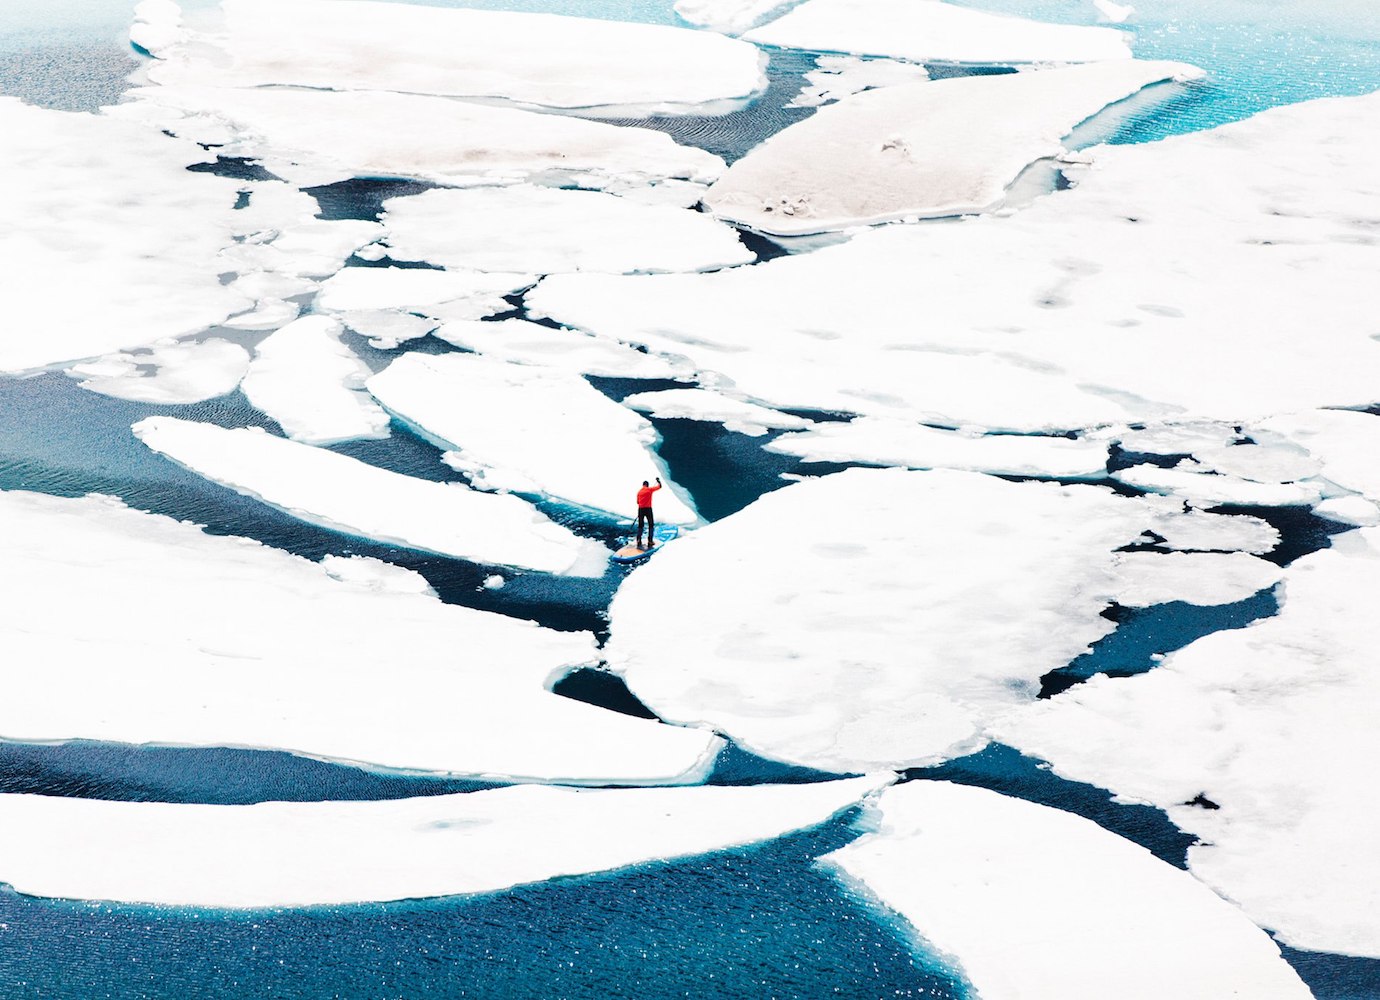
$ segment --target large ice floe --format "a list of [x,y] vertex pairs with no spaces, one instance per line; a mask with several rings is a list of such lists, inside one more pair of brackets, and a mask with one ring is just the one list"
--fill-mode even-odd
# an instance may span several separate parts
[[521,186],[434,190],[385,202],[389,255],[392,259],[492,271],[547,273],[585,271],[618,273],[696,271],[748,263],[756,259],[731,228],[702,213],[668,205],[643,204],[597,191]]
[[721,423],[729,430],[751,436],[760,436],[772,429],[802,430],[814,425],[806,418],[777,411],[702,388],[681,388],[638,393],[623,399],[623,405],[658,418],[688,419]]
[[[852,470],[770,492],[742,511],[683,538],[625,581],[611,605],[607,660],[644,702],[665,719],[711,725],[763,756],[843,772],[932,762],[983,745],[988,719],[1037,697],[1043,674],[1063,666],[1114,628],[1101,613],[1115,601],[1143,604],[1146,596],[1223,604],[1276,581],[1275,567],[1245,554],[1231,557],[1233,576],[1204,586],[1201,561],[1182,556],[1117,552],[1179,517],[1180,505],[1157,498],[1125,498],[1099,486],[1021,482],[956,471]],[[694,603],[695,615],[669,618],[657,610]]]
[[336,91],[379,91],[502,100],[561,109],[617,108],[672,113],[721,102],[746,100],[766,85],[760,52],[750,44],[718,35],[673,27],[544,14],[436,7],[362,0],[222,0],[223,22],[204,31],[183,30],[153,40],[151,32],[177,15],[171,4],[145,10],[147,50],[160,61],[149,70],[150,79],[162,84],[242,87],[295,86]]
[[1373,708],[1380,699],[1380,675],[1374,667],[1380,627],[1373,605],[1380,582],[1380,531],[1363,528],[1334,538],[1333,547],[1298,559],[1285,571],[1280,613],[1246,628],[1212,634],[1169,656],[1152,672],[1125,679],[1096,678],[1054,699],[1013,714],[996,727],[1002,739],[1052,763],[1057,772],[1163,808],[1175,824],[1200,840],[1188,850],[1189,869],[1292,947],[1380,958],[1380,891],[1372,872],[1373,845],[1380,839],[1380,796],[1370,771],[1380,749]]
[[1380,95],[1315,101],[1269,111],[1241,123],[1150,144],[1096,148],[1073,189],[1051,194],[1009,218],[980,217],[950,224],[893,226],[857,236],[840,246],[706,275],[553,275],[526,296],[530,312],[683,358],[754,399],[777,407],[834,409],[958,426],[1035,430],[1197,415],[1234,421],[1318,406],[1369,405],[1380,382],[1380,350],[1372,317],[1380,314],[1380,283],[1374,282],[1374,229],[1380,217],[1380,133],[1365,126],[1380,113]]
[[292,515],[343,532],[477,562],[588,576],[602,575],[608,552],[596,542],[582,539],[538,512],[529,502],[513,496],[484,493],[461,484],[426,481],[376,467],[347,456],[276,437],[258,429],[228,429],[160,415],[134,424],[133,433],[152,449],[214,481],[282,509]]
[[[1336,485],[1380,502],[1380,470],[1375,459],[1380,452],[1380,417],[1370,413],[1340,410],[1318,410],[1314,411],[1276,415],[1251,428],[1254,433],[1261,430],[1281,436],[1297,446],[1306,449],[1309,457],[1318,464],[1317,474]],[[1202,456],[1210,462],[1214,455]]]
[[928,944],[956,962],[978,995],[987,1000],[1160,1000],[1165,997],[1205,1000],[1239,997],[1257,1000],[1308,1000],[1312,995],[1266,934],[1196,879],[1082,817],[985,790],[942,782],[919,781],[884,789],[874,806],[876,830],[822,859],[909,921]]
[[675,0],[674,9],[678,16],[687,22],[730,34],[740,33],[775,12],[790,5],[794,0]]
[[810,784],[609,790],[516,786],[469,793],[385,801],[204,805],[114,802],[25,795],[0,795],[0,879],[29,895],[165,904],[247,908],[396,900],[496,891],[520,884],[711,852],[761,841],[824,822],[890,780],[890,775]]
[[433,333],[436,337],[458,347],[496,359],[526,364],[540,365],[576,373],[631,378],[671,378],[684,371],[670,361],[622,344],[565,328],[557,329],[525,320],[510,318],[491,321],[459,320],[444,324]]
[[448,605],[415,587],[379,586],[377,572],[364,579],[241,538],[210,536],[196,526],[133,510],[110,498],[59,499],[30,493],[0,492],[0,544],[8,569],[0,589],[7,612],[0,630],[6,649],[0,736],[33,742],[87,739],[143,744],[277,748],[316,757],[396,768],[588,783],[696,782],[705,774],[722,743],[713,734],[624,716],[556,695],[545,688],[552,678],[597,658],[591,634],[557,632],[499,615]]
[[[651,447],[657,436],[648,421],[606,397],[579,376],[563,369],[516,364],[460,352],[442,355],[407,353],[368,381],[368,388],[386,408],[451,452],[447,459],[452,466],[470,474],[473,484],[483,488],[544,495],[589,509],[624,516],[633,515],[636,485],[661,472],[661,466]],[[666,475],[667,489],[656,496],[657,519],[674,523],[692,523],[698,516],[678,494]]]
[[[911,217],[949,216],[987,211],[1001,204],[1007,187],[1033,162],[1065,152],[1060,138],[1101,109],[1158,82],[1197,78],[1202,71],[1180,63],[1125,60],[1015,74],[972,76],[880,88],[848,97],[781,131],[734,163],[712,186],[703,200],[715,215],[777,235],[803,235]],[[924,6],[936,0],[919,0],[911,6]]]
[[202,341],[170,341],[133,352],[118,352],[93,361],[80,363],[67,370],[67,374],[81,379],[81,388],[113,397],[158,404],[184,404],[198,402],[234,391],[249,367],[250,355],[240,345],[218,338],[210,338]]
[[919,62],[994,63],[1085,62],[1129,58],[1128,35],[1113,29],[1047,23],[988,13],[935,0],[807,0],[782,16],[744,34],[744,39],[770,46],[893,57]]
[[816,107],[868,89],[929,80],[929,72],[921,65],[886,59],[866,59],[850,56],[820,56],[817,60],[817,68],[805,74],[806,84],[788,106],[793,107]]

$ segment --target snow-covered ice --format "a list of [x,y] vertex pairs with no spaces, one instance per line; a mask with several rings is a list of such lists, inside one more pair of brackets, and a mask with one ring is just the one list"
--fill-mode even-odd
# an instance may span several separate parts
[[469,793],[367,802],[269,802],[247,805],[117,802],[32,795],[0,795],[0,879],[29,895],[177,905],[252,908],[397,900],[497,891],[511,886],[744,846],[822,823],[890,780],[890,775],[810,784],[607,790],[518,785]]
[[1020,476],[1055,478],[1103,478],[1109,453],[1105,442],[1027,435],[971,435],[893,419],[861,417],[848,422],[824,422],[800,433],[783,435],[767,446],[767,450],[796,456],[807,462],[854,463],[927,469],[946,468]]
[[107,396],[158,404],[188,404],[210,399],[233,391],[247,371],[250,359],[247,351],[241,346],[219,338],[210,338],[200,341],[172,341],[134,352],[121,352],[68,368],[67,374],[81,379],[81,387]]
[[1169,656],[1152,672],[1128,678],[1097,677],[1052,699],[1014,712],[994,728],[1002,740],[1050,762],[1060,774],[1162,807],[1177,826],[1200,839],[1188,849],[1189,869],[1292,947],[1380,958],[1380,888],[1373,877],[1373,846],[1380,838],[1380,794],[1372,773],[1380,748],[1373,707],[1380,701],[1380,675],[1374,667],[1380,627],[1373,605],[1380,582],[1380,533],[1366,528],[1333,537],[1332,547],[1296,560],[1284,573],[1280,613],[1241,629],[1214,633]]
[[917,62],[996,63],[1086,62],[1130,58],[1128,35],[1114,29],[1055,24],[987,13],[935,0],[808,0],[782,16],[744,34],[746,40],[770,46],[893,57]]
[[708,732],[635,719],[558,696],[545,689],[551,679],[598,658],[590,633],[554,632],[523,621],[443,603],[425,593],[388,592],[332,574],[329,568],[243,538],[212,536],[189,524],[133,510],[110,498],[65,499],[20,492],[0,492],[0,545],[8,566],[0,590],[7,612],[0,631],[6,650],[0,732],[7,739],[38,742],[86,739],[142,744],[276,748],[325,759],[363,762],[384,767],[598,784],[692,782],[702,778],[723,743]]
[[449,8],[356,0],[223,0],[224,22],[202,32],[187,31],[146,47],[159,61],[147,72],[159,84],[255,88],[290,86],[339,91],[378,91],[503,100],[562,109],[621,108],[666,114],[693,110],[720,102],[745,100],[766,86],[760,54],[753,45],[716,34],[671,27],[537,13]]
[[[372,243],[384,233],[383,227],[376,222],[349,219],[339,220],[308,219],[298,223],[253,234],[242,243],[226,250],[221,257],[242,269],[263,268],[267,275],[252,271],[235,282],[235,287],[257,297],[283,297],[310,292],[316,285],[290,281],[295,277],[323,278],[335,274],[356,250]],[[317,211],[313,198],[311,212]]]
[[1320,475],[1330,482],[1374,500],[1380,500],[1380,464],[1376,461],[1380,452],[1380,418],[1370,413],[1340,410],[1317,410],[1313,411],[1277,415],[1261,422],[1259,428],[1280,435],[1297,446],[1307,449],[1309,456],[1320,465]]
[[134,425],[134,434],[153,450],[214,481],[261,500],[302,519],[337,530],[385,542],[477,562],[588,576],[602,575],[608,554],[597,542],[580,538],[544,516],[526,501],[514,496],[484,493],[460,484],[422,480],[379,468],[341,454],[279,438],[258,429],[226,429],[213,425],[160,416],[148,418]]
[[1086,819],[981,788],[917,780],[884,790],[876,801],[875,830],[822,859],[905,918],[931,947],[952,958],[983,1000],[1160,1000],[1167,997],[1197,1000],[1249,997],[1253,1000],[1308,1000],[1312,995],[1266,934],[1199,881]]
[[1099,19],[1109,23],[1124,23],[1135,11],[1134,7],[1116,3],[1111,0],[1093,0],[1093,4],[1099,15]]
[[1380,302],[1372,242],[1380,210],[1380,133],[1368,126],[1380,112],[1380,95],[1313,101],[1270,110],[1244,122],[1153,143],[1098,147],[1072,189],[1051,194],[1008,218],[979,217],[945,225],[892,226],[860,234],[842,245],[705,275],[558,275],[547,279],[525,298],[530,310],[568,324],[684,358],[754,400],[778,407],[889,415],[927,423],[1021,430],[1063,429],[1139,421],[1205,418],[1235,422],[1320,406],[1370,406],[1380,383],[1380,344],[1373,338]]
[[1238,602],[1275,585],[1283,574],[1275,564],[1246,553],[1178,552],[1164,554],[1153,552],[1131,552],[1119,554],[1115,571],[1122,581],[1116,592],[1116,603],[1129,607],[1146,607],[1172,601],[1208,606]]
[[1162,539],[1160,546],[1174,550],[1232,552],[1239,551],[1260,555],[1271,551],[1278,545],[1280,538],[1278,530],[1262,519],[1247,515],[1222,515],[1195,510],[1181,511],[1176,508],[1157,514],[1148,529]]
[[391,199],[384,203],[390,258],[489,271],[546,273],[580,271],[621,273],[642,272],[698,271],[750,263],[756,257],[742,245],[735,230],[708,215],[668,205],[643,204],[598,191],[519,186],[431,190],[418,195]]
[[820,56],[817,60],[817,68],[805,74],[806,84],[788,106],[795,107],[814,107],[839,100],[852,94],[875,88],[929,80],[928,70],[922,65],[887,59],[866,59],[850,56]]
[[1376,503],[1361,496],[1349,495],[1330,498],[1315,505],[1313,511],[1316,515],[1332,520],[1356,526],[1370,526],[1380,523],[1380,507]]
[[338,319],[313,315],[299,318],[261,341],[241,387],[251,404],[277,421],[290,438],[315,445],[355,439],[387,437],[389,430],[389,417],[362,388],[370,370],[339,340],[343,329]]
[[428,317],[386,309],[348,311],[337,315],[343,324],[352,331],[369,340],[370,346],[384,350],[394,349],[402,343],[423,337],[435,330],[439,321]]
[[456,321],[447,323],[434,332],[436,337],[456,346],[497,359],[518,363],[548,366],[579,374],[633,378],[674,378],[683,370],[667,360],[612,341],[565,328],[556,329],[525,320],[511,318],[492,321]]
[[[912,217],[939,217],[990,211],[1001,203],[1006,189],[1030,163],[1066,152],[1060,139],[1098,111],[1153,84],[1201,77],[1201,70],[1180,63],[1121,60],[1024,73],[970,76],[887,87],[850,96],[775,134],[732,165],[711,187],[704,202],[716,215],[776,235],[804,235]],[[926,7],[938,0],[915,0],[910,7]]]
[[686,419],[722,423],[727,429],[751,436],[760,436],[772,429],[800,430],[814,426],[810,420],[757,405],[702,388],[682,388],[638,393],[625,398],[623,405],[655,417]]
[[658,494],[655,504],[658,520],[670,523],[693,523],[698,517],[681,497],[651,448],[656,435],[648,421],[604,396],[578,375],[559,369],[511,363],[460,352],[442,355],[406,354],[367,381],[369,389],[385,407],[452,452],[449,464],[470,474],[472,482],[481,488],[544,495],[589,509],[630,517],[636,513],[635,492],[639,483],[660,473],[668,488]]
[[[1100,613],[1133,584],[1119,574],[1120,548],[1134,542],[1173,506],[1158,498],[1132,500],[1098,486],[1004,481],[994,477],[953,471],[852,470],[770,492],[742,511],[683,537],[624,581],[611,606],[606,659],[644,703],[662,718],[711,725],[760,755],[839,772],[929,763],[982,746],[986,719],[1037,696],[1042,675],[1066,664],[1114,628]],[[667,607],[695,607],[694,615],[666,616]],[[1198,583],[1180,579],[1190,597]]]
[[530,286],[536,279],[530,275],[509,273],[489,273],[460,269],[449,270],[393,267],[351,267],[342,270],[322,284],[316,302],[317,308],[336,311],[404,309],[438,316],[435,307],[460,302],[476,319],[509,309],[502,298]]
[[729,34],[739,34],[778,10],[791,4],[794,0],[675,0],[674,10],[684,21]]
[[1322,497],[1322,487],[1312,483],[1262,483],[1234,476],[1212,473],[1209,468],[1185,459],[1176,468],[1168,469],[1149,464],[1142,464],[1113,472],[1113,477],[1122,482],[1148,491],[1175,496],[1197,506],[1233,505],[1266,506],[1306,505],[1316,502]]

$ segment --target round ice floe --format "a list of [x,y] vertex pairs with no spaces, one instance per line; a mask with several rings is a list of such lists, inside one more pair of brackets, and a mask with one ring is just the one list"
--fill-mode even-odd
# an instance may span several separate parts
[[108,396],[159,404],[190,404],[233,392],[249,367],[249,354],[243,347],[218,338],[211,338],[203,341],[175,342],[155,346],[146,351],[121,353],[69,368],[67,374],[82,378],[81,387]]
[[593,337],[582,332],[563,328],[558,329],[520,319],[506,319],[493,321],[461,320],[447,323],[434,332],[436,337],[458,347],[499,360],[550,367],[575,373],[632,378],[673,378],[682,370],[669,361],[610,340]]

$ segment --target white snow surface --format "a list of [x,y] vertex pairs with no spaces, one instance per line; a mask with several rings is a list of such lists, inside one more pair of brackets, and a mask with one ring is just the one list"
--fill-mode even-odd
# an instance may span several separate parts
[[1261,483],[1230,475],[1214,474],[1207,467],[1186,459],[1170,470],[1146,463],[1117,471],[1111,475],[1119,481],[1148,491],[1176,496],[1195,506],[1213,506],[1225,504],[1265,506],[1307,505],[1321,500],[1322,490],[1316,483]]
[[1241,551],[1253,554],[1264,554],[1274,549],[1280,541],[1279,531],[1265,520],[1250,515],[1223,515],[1195,510],[1180,511],[1176,508],[1157,515],[1149,529],[1163,539],[1160,546],[1175,550],[1232,552]]
[[839,100],[852,94],[875,88],[923,81],[929,79],[928,71],[921,65],[886,59],[866,59],[850,56],[825,56],[817,58],[817,68],[805,74],[806,84],[788,106],[793,107],[814,107]]
[[1043,430],[1194,417],[1235,422],[1316,406],[1370,406],[1380,383],[1380,349],[1373,317],[1380,315],[1380,283],[1374,282],[1374,229],[1380,222],[1380,133],[1366,126],[1380,114],[1380,94],[1284,106],[1219,129],[1143,144],[1096,148],[1075,187],[1043,198],[1009,218],[982,217],[945,225],[893,226],[861,234],[842,245],[706,275],[552,276],[527,295],[528,308],[571,325],[684,358],[752,399],[778,407],[866,413],[955,426]]
[[998,63],[1087,62],[1130,58],[1128,35],[1114,29],[1054,24],[988,13],[934,0],[808,0],[782,16],[744,34],[744,39],[767,46],[895,57],[917,62]]
[[1311,457],[1321,466],[1320,475],[1338,486],[1361,494],[1373,500],[1380,500],[1380,469],[1375,458],[1380,452],[1380,418],[1368,413],[1340,410],[1317,410],[1275,416],[1261,422],[1260,428],[1281,435],[1296,445],[1306,449]]
[[631,395],[623,400],[623,405],[655,417],[688,419],[721,423],[729,430],[751,436],[761,436],[771,429],[798,430],[813,427],[813,421],[777,411],[702,388],[685,388],[644,392]]
[[[1125,588],[1117,552],[1168,511],[1165,501],[1122,498],[1104,487],[1007,481],[973,473],[855,469],[770,492],[745,509],[679,539],[625,580],[611,604],[607,662],[660,718],[711,725],[762,756],[839,772],[928,764],[981,747],[987,718],[1037,697],[1040,676],[1066,664],[1114,628],[1101,614]],[[694,606],[696,614],[668,617],[657,609]]]
[[1370,526],[1380,523],[1380,507],[1376,503],[1361,496],[1350,495],[1326,499],[1313,507],[1313,511],[1316,515],[1355,526]]
[[366,802],[267,802],[247,806],[116,802],[31,795],[0,795],[0,878],[27,895],[163,904],[247,908],[384,901],[499,891],[512,886],[742,846],[822,823],[890,779],[890,775],[811,784],[604,790],[527,785],[448,795]]
[[541,514],[530,503],[514,496],[483,493],[462,484],[427,481],[379,468],[344,455],[273,436],[257,428],[227,429],[213,425],[160,416],[147,418],[133,426],[134,434],[153,450],[214,481],[272,505],[306,521],[367,538],[477,562],[585,576],[601,576],[608,554],[598,543],[581,538]]
[[414,196],[393,198],[384,203],[390,257],[397,260],[424,261],[449,267],[496,271],[545,273],[583,271],[615,273],[697,271],[750,263],[755,259],[732,228],[702,213],[667,205],[644,204],[598,191],[516,185],[504,187],[430,190]]
[[635,493],[639,483],[661,474],[668,488],[659,492],[654,505],[659,521],[684,524],[698,520],[695,512],[679,495],[652,449],[656,435],[648,421],[604,396],[578,375],[560,369],[514,364],[477,355],[457,352],[443,355],[405,354],[367,381],[369,389],[386,408],[453,452],[449,464],[468,473],[478,488],[540,494],[597,511],[632,517],[636,512]]
[[[1001,204],[1006,189],[1030,163],[1066,152],[1060,139],[1098,111],[1158,82],[1199,78],[1201,71],[1181,63],[1119,60],[1026,73],[970,76],[887,87],[850,96],[775,134],[727,169],[708,191],[704,202],[716,215],[776,235],[804,235],[912,217],[941,217],[990,211]],[[934,5],[938,0],[913,0],[913,9]]]
[[1197,1000],[1248,997],[1258,1000],[1308,1000],[1312,995],[1265,933],[1196,879],[1086,819],[984,789],[933,781],[915,781],[884,790],[877,799],[877,830],[822,858],[905,918],[931,947],[952,958],[983,1000],[1160,1000],[1169,997]]
[[247,351],[237,344],[218,338],[209,338],[202,341],[172,341],[131,352],[121,352],[68,368],[67,374],[81,379],[81,388],[112,397],[158,404],[189,404],[221,396],[234,390],[248,369],[250,359]]
[[487,273],[473,270],[388,267],[354,267],[344,269],[323,283],[316,299],[319,308],[337,311],[402,309],[433,315],[436,307],[452,303],[462,303],[473,308],[477,318],[509,309],[502,297],[530,286],[537,279],[527,274]]
[[496,321],[459,320],[445,324],[433,333],[436,337],[453,345],[493,358],[517,363],[542,365],[575,373],[632,378],[672,378],[682,373],[681,369],[667,360],[606,339],[598,338],[566,328],[555,329],[525,320],[510,318]]
[[326,316],[303,316],[261,341],[241,387],[251,404],[277,421],[290,438],[312,444],[324,444],[362,438],[381,438],[389,435],[389,417],[362,388],[370,370],[340,339],[342,327],[339,321]]
[[1172,601],[1208,606],[1229,604],[1243,600],[1276,584],[1282,578],[1282,570],[1274,564],[1246,553],[1177,552],[1168,554],[1142,551],[1118,554],[1116,571],[1122,582],[1116,594],[1116,603],[1129,607],[1146,607]]
[[1020,476],[1058,478],[1102,478],[1106,473],[1108,446],[1098,441],[1027,435],[974,435],[885,418],[860,417],[848,422],[824,422],[800,433],[783,435],[766,446],[767,450],[796,456],[807,462],[851,462],[922,469],[945,468]]
[[409,313],[384,309],[348,311],[337,315],[343,324],[354,332],[369,339],[370,346],[389,351],[407,341],[418,339],[427,335],[437,328],[438,320]]
[[[1100,677],[1011,715],[994,727],[1002,740],[1052,763],[1057,772],[1163,808],[1175,824],[1200,840],[1188,850],[1189,869],[1291,947],[1380,958],[1380,889],[1372,875],[1373,846],[1380,837],[1380,795],[1370,773],[1380,745],[1373,717],[1380,691],[1380,675],[1374,668],[1380,625],[1372,605],[1380,582],[1380,533],[1369,527],[1333,537],[1331,547],[1296,560],[1285,572],[1280,613],[1241,629],[1212,634],[1167,657],[1154,671],[1128,678]],[[1201,795],[1218,809],[1189,804]]]
[[699,109],[701,105],[744,100],[766,86],[760,54],[754,46],[716,34],[671,27],[537,13],[448,8],[354,0],[223,0],[224,22],[204,32],[189,32],[149,49],[160,61],[149,69],[149,78],[160,84],[251,88],[294,86],[337,91],[383,91],[451,97],[490,98],[561,109],[586,109],[611,106],[665,114]]
[[690,23],[728,34],[739,34],[778,10],[790,4],[793,0],[675,0],[674,10],[682,19]]
[[23,492],[0,492],[0,545],[8,566],[0,592],[8,612],[0,631],[6,650],[0,736],[37,742],[89,739],[141,744],[275,748],[310,756],[393,768],[597,784],[700,781],[722,743],[713,734],[630,718],[556,695],[545,689],[552,678],[598,659],[591,634],[554,632],[523,621],[443,603],[427,594],[390,592],[332,576],[328,568],[242,538],[207,535],[196,526],[129,509],[111,498],[64,499]]

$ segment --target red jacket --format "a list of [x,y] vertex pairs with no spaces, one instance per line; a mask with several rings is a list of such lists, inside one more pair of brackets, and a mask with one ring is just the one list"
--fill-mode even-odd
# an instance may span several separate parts
[[637,506],[640,508],[649,508],[652,504],[652,493],[661,488],[661,484],[654,486],[640,488],[637,493]]

